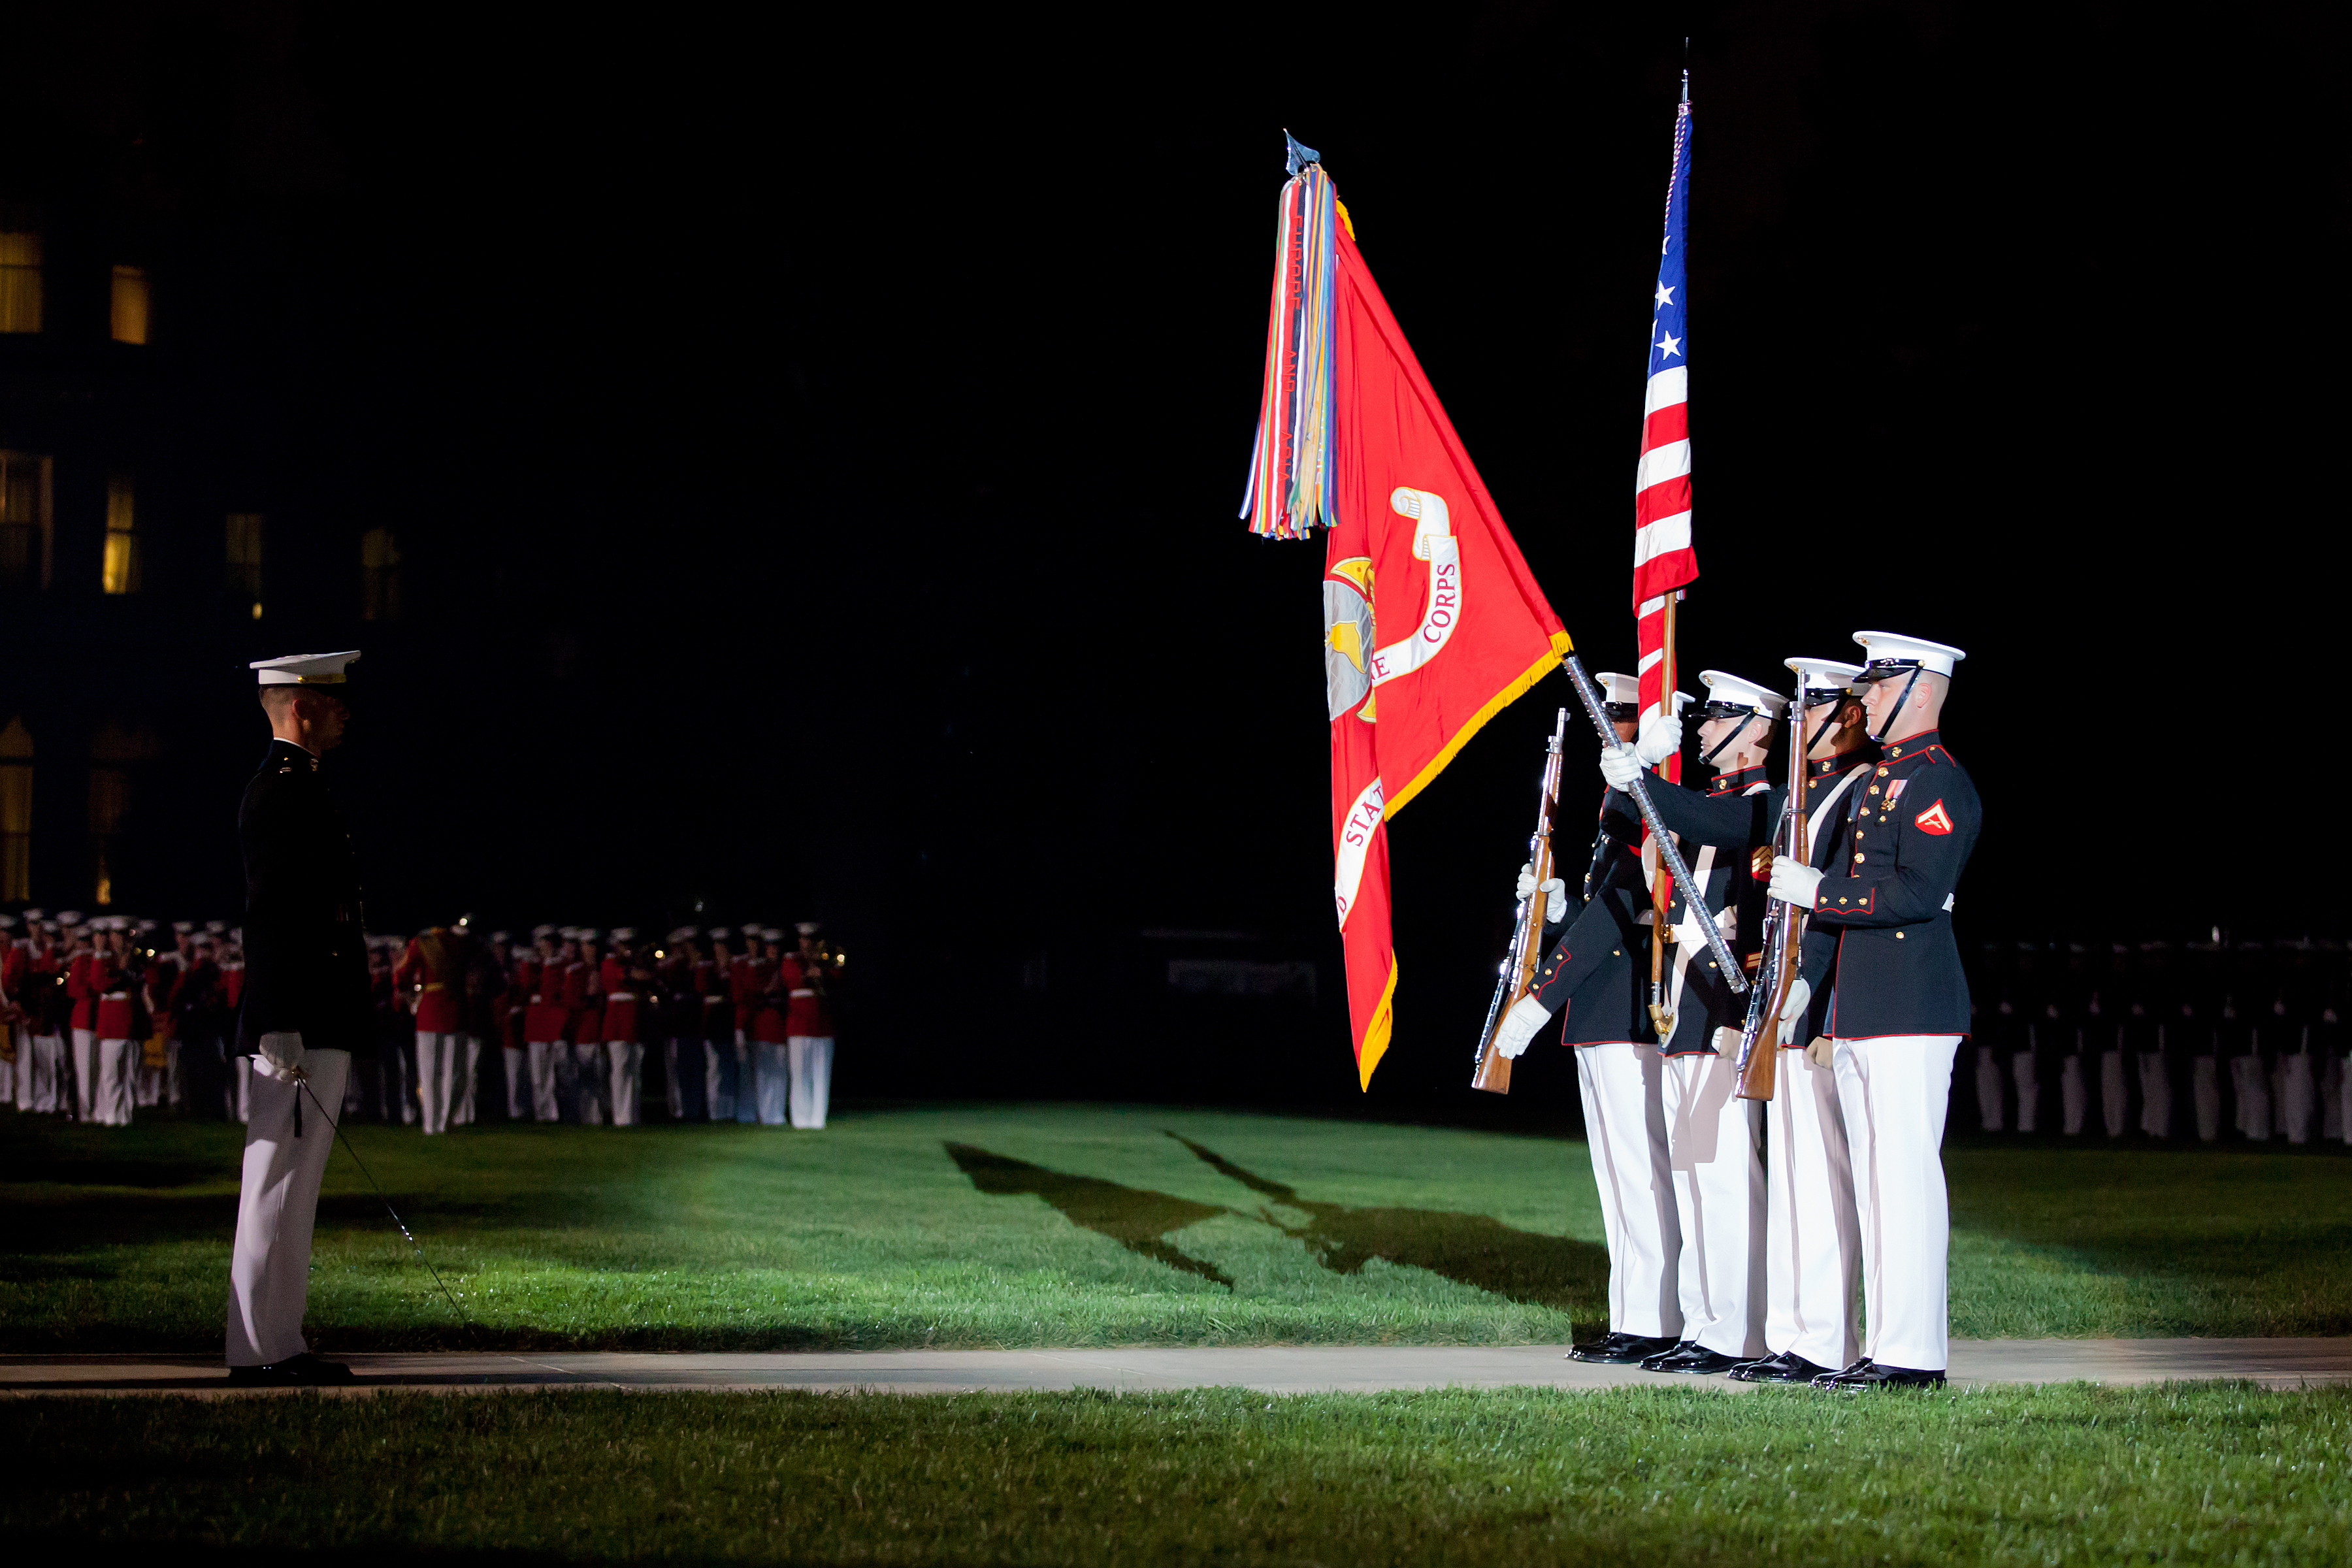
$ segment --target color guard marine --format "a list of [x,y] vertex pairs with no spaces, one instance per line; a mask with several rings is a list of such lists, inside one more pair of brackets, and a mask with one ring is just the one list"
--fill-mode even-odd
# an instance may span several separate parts
[[[1572,900],[1559,881],[1547,888],[1548,904],[1566,927],[1537,970],[1529,994],[1513,1006],[1497,1035],[1497,1050],[1514,1058],[1553,1016],[1564,1013],[1563,1043],[1574,1048],[1580,1095],[1610,1260],[1607,1331],[1570,1348],[1570,1360],[1628,1365],[1675,1348],[1683,1337],[1677,1272],[1681,1241],[1661,1094],[1661,1062],[1641,995],[1646,981],[1652,899],[1641,859],[1642,825],[1629,797],[1604,788],[1581,886]],[[1607,713],[1622,742],[1634,741],[1640,707],[1637,679],[1630,675],[1603,671],[1595,678],[1605,695]],[[1522,868],[1521,899],[1536,890],[1531,868]],[[1691,700],[1676,691],[1677,710]]]
[[[1756,1102],[1738,1097],[1736,1056],[1746,1008],[1744,997],[1727,982],[1676,887],[1663,917],[1674,935],[1663,1003],[1661,1094],[1681,1237],[1677,1273],[1684,1336],[1677,1345],[1640,1363],[1647,1371],[1720,1374],[1764,1356],[1763,1243],[1766,1190],[1759,1152],[1761,1113]],[[1733,952],[1753,972],[1765,902],[1765,886],[1754,873],[1749,838],[1752,812],[1770,794],[1765,766],[1777,729],[1780,700],[1769,689],[1719,670],[1705,670],[1710,699],[1698,709],[1700,759],[1716,775],[1705,795],[1660,781],[1651,796],[1713,806],[1729,829],[1718,842],[1685,840],[1684,859]],[[1602,752],[1601,773],[1613,790],[1628,787],[1640,765],[1636,753],[1622,745]],[[1679,721],[1657,727],[1679,743]]]
[[1846,1126],[1856,1130],[1854,1188],[1863,1244],[1867,1340],[1861,1359],[1815,1384],[1835,1389],[1941,1384],[1948,1363],[1948,1200],[1939,1155],[1955,1054],[1971,1024],[1967,983],[1951,924],[1956,888],[1980,831],[1981,813],[1973,782],[1942,741],[1939,718],[1961,650],[1917,638],[1864,631],[1854,635],[1868,658],[1857,679],[1883,755],[1862,787],[1849,791],[1844,844],[1826,869],[1776,858],[1769,874],[1769,895],[1808,914],[1801,976],[1780,1016],[1783,1029],[1803,1029],[1814,994],[1830,994],[1824,1023]]

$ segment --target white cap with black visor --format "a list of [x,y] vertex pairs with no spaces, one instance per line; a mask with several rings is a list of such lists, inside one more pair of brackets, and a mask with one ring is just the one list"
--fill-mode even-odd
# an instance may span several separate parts
[[1963,651],[1950,646],[1882,631],[1858,631],[1853,639],[1864,649],[1867,662],[1853,680],[1857,687],[1898,678],[1904,679],[1905,686],[1872,739],[1880,742],[1899,715],[1921,673],[1935,673],[1949,679],[1957,663],[1967,657]]
[[1759,720],[1769,732],[1769,725],[1776,721],[1781,698],[1770,689],[1721,670],[1702,670],[1700,678],[1708,689],[1708,699],[1696,709],[1700,721],[1741,718],[1743,722],[1729,729],[1718,742],[1702,755],[1701,762],[1709,766]]
[[1806,711],[1826,705],[1832,710],[1807,738],[1803,754],[1808,756],[1836,721],[1837,711],[1854,696],[1853,679],[1862,674],[1861,667],[1843,661],[1807,658],[1792,658],[1784,661],[1785,666],[1799,677],[1801,704]]

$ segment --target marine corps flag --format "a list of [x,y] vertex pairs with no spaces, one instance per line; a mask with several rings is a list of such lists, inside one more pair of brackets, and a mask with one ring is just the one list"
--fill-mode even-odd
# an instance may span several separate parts
[[1570,640],[1538,587],[1354,244],[1352,230],[1314,151],[1290,142],[1291,177],[1283,193],[1264,396],[1244,515],[1255,533],[1300,538],[1319,523],[1327,530],[1325,649],[1331,751],[1335,906],[1345,946],[1353,1045],[1365,1086],[1389,1042],[1397,967],[1391,943],[1386,823],[1429,784],[1486,721],[1542,677],[1570,650]]

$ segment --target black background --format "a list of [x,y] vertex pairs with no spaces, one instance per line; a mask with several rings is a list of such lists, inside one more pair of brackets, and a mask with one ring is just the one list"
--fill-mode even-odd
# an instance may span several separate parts
[[[1512,5],[1399,13],[1130,13],[1079,26],[897,13],[864,29],[665,10],[618,22],[341,6],[51,8],[30,114],[87,138],[140,139],[222,283],[191,331],[251,395],[221,416],[319,507],[400,521],[416,570],[406,624],[370,637],[362,724],[338,764],[362,828],[376,923],[396,929],[473,908],[492,923],[827,918],[853,954],[872,1087],[1078,1093],[1352,1097],[1330,901],[1317,543],[1261,542],[1235,520],[1255,408],[1284,127],[1323,152],[1373,272],[1588,666],[1630,668],[1630,486],[1674,104],[1687,33],[1695,108],[1689,330],[1699,580],[1684,611],[1681,660],[1779,685],[1787,655],[1847,656],[1856,626],[1907,631],[1968,648],[1945,731],[1987,801],[1985,837],[1958,894],[1962,939],[2345,934],[2330,795],[2344,731],[2306,696],[2340,679],[2336,376],[2347,168],[2329,85],[2340,37],[2297,11],[2237,7],[2189,30],[2114,5],[1604,8]],[[1457,1098],[1520,856],[1559,677],[1506,711],[1391,826],[1402,986],[1376,1103],[1404,1110]],[[230,807],[261,732],[242,685],[225,682],[212,752],[184,752],[157,831],[186,847],[159,897],[234,901]],[[1321,960],[1320,1005],[1171,1011],[1153,967],[1171,951]],[[362,640],[341,600],[277,608],[252,657]],[[1554,1101],[1565,1064],[1532,1061],[1528,1095]]]

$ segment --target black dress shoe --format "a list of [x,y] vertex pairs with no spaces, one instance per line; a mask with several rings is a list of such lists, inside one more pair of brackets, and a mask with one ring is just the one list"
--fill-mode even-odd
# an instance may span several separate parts
[[1650,1337],[1613,1331],[1602,1340],[1571,1347],[1565,1359],[1598,1364],[1633,1364],[1675,1347],[1677,1342],[1671,1337]]
[[1813,1379],[1812,1386],[1842,1391],[1895,1388],[1939,1388],[1946,1384],[1946,1371],[1899,1368],[1877,1363],[1866,1358],[1840,1372],[1825,1373]]
[[1765,1358],[1743,1363],[1730,1370],[1727,1375],[1731,1380],[1760,1384],[1809,1384],[1818,1378],[1831,1373],[1832,1370],[1790,1352],[1781,1352]]
[[350,1384],[355,1380],[348,1365],[326,1361],[306,1352],[278,1363],[229,1368],[229,1383],[236,1386],[311,1386]]
[[1640,1363],[1643,1370],[1658,1373],[1708,1375],[1723,1373],[1742,1363],[1747,1358],[1727,1354],[1708,1349],[1694,1342],[1685,1342],[1668,1350],[1643,1360]]

